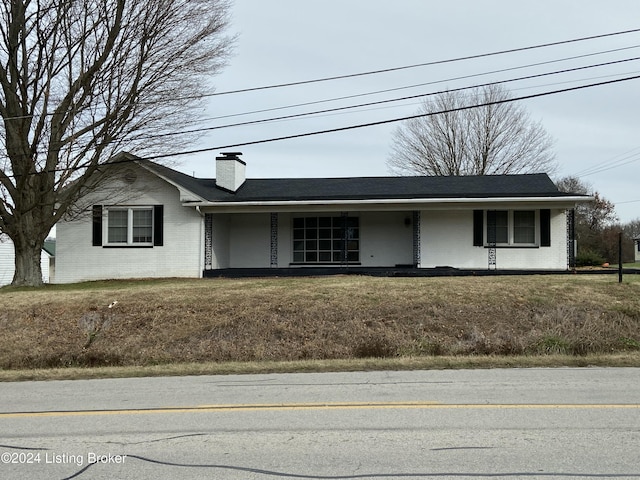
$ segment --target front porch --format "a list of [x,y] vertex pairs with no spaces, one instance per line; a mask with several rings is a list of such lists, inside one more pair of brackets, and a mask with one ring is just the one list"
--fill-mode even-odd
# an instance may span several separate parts
[[402,266],[417,267],[420,263],[420,213],[410,211],[361,211],[355,212],[312,211],[304,212],[205,214],[205,238],[204,273],[222,270],[251,269],[304,270],[308,272],[317,269],[322,271],[361,268],[390,268]]

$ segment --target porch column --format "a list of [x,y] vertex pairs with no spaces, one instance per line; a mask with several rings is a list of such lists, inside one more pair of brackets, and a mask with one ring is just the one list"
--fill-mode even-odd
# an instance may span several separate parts
[[489,248],[488,249],[488,270],[497,270],[497,223],[496,210],[488,210],[487,213],[487,240]]
[[575,268],[576,245],[575,224],[575,209],[568,209],[565,213],[566,217],[567,239],[567,258],[568,268]]
[[421,211],[412,211],[413,235],[413,265],[416,269],[420,266],[421,260]]
[[212,252],[213,220],[213,214],[206,213],[204,223],[205,223],[204,240],[204,266],[205,270],[212,270]]
[[271,213],[270,216],[270,268],[278,268],[278,213]]

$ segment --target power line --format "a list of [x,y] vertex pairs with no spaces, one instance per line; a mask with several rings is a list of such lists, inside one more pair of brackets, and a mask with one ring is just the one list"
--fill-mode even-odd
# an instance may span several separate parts
[[466,75],[433,81],[410,85],[368,92],[313,101],[245,112],[238,113],[206,118],[202,119],[202,121],[216,120],[249,115],[287,109],[338,101],[374,95],[419,87],[444,83],[511,71],[545,65],[594,56],[606,54],[638,48],[640,45],[631,45],[633,46],[624,47],[568,57],[552,60],[523,65],[479,73]]
[[[251,141],[240,143],[203,148],[171,153],[124,159],[109,162],[110,165],[128,163],[140,160],[154,160],[162,158],[167,158],[246,146],[260,144],[339,132],[376,126],[442,114],[507,103],[525,100],[601,86],[613,84],[640,79],[640,74],[628,77],[565,88],[494,101],[439,111],[419,114],[366,123],[296,134]],[[70,170],[80,170],[88,166],[74,168],[58,168],[31,173],[27,175],[35,175],[46,173],[66,172]],[[17,175],[4,175],[9,178],[17,178]]]
[[214,93],[209,96],[218,96],[249,92],[261,90],[280,88],[315,83],[372,75],[416,68],[421,67],[438,65],[488,57],[542,48],[603,38],[640,32],[640,28],[628,30],[577,38],[573,39],[546,43],[480,54],[464,56],[455,58],[408,65],[343,75],[326,77],[315,79],[247,88]]
[[[606,160],[595,165],[579,171],[574,175],[580,178],[581,177],[588,176],[629,164],[640,160],[640,152],[636,151],[640,149],[640,147],[636,147],[632,149],[615,156],[608,160]],[[618,161],[614,159],[619,158]],[[611,163],[607,162],[614,161]]]
[[[492,52],[408,65],[337,76],[326,77],[308,80],[247,88],[222,92],[215,92],[208,94],[192,96],[175,96],[174,100],[182,100],[197,99],[263,90],[323,82],[341,79],[352,78],[417,68],[419,67],[439,65],[489,57],[555,46],[640,32],[640,28],[576,38],[572,39]],[[317,103],[353,98],[360,96],[371,95],[432,84],[433,82],[397,88],[320,101]],[[565,60],[604,53],[608,53],[638,47],[632,46],[613,50],[573,57],[569,57]],[[28,118],[32,115],[8,117],[3,120],[12,120]],[[310,102],[305,104],[295,105],[288,107],[275,107],[278,109],[309,105],[317,102]],[[458,77],[452,80],[469,78],[477,75]],[[138,104],[152,104],[157,102],[149,102],[139,101]],[[491,73],[498,73],[502,70],[494,71],[478,75],[484,75]],[[240,114],[262,113],[262,111],[250,112]],[[555,61],[529,65],[536,66]],[[513,67],[515,69],[525,67]],[[54,115],[50,113],[46,115]]]
[[[343,111],[347,110],[415,99],[441,94],[445,91],[432,92],[347,106],[270,118],[199,128],[174,132],[144,135],[137,139],[144,139],[161,138],[171,136],[198,133],[227,128],[286,120]],[[429,82],[408,87],[403,87],[387,90],[390,91],[424,85],[443,83],[466,78],[472,78],[497,73],[527,68],[597,55],[636,48],[640,45],[633,46],[552,60],[502,69]],[[507,83],[560,74],[640,60],[640,56],[623,59],[543,73],[530,75],[454,89],[446,90],[453,92],[499,84]],[[328,101],[370,95],[367,93],[334,99],[295,105],[296,106],[308,105]],[[272,109],[262,110],[265,111],[276,110],[293,107],[294,106],[286,106]],[[575,82],[580,80],[571,80]]]
[[240,126],[244,126],[298,118],[309,116],[341,111],[358,108],[415,99],[442,94],[448,92],[458,92],[466,90],[513,82],[578,71],[634,61],[640,60],[639,56],[626,59],[584,66],[531,75],[470,86],[408,96],[353,105],[333,108],[302,113],[269,118],[208,127],[204,127],[180,132],[170,132],[151,136],[154,138],[194,133],[198,133],[215,130]]
[[462,107],[435,112],[420,114],[373,122],[304,133],[271,138],[240,143],[192,150],[167,154],[144,157],[143,159],[152,160],[206,152],[218,150],[234,148],[251,145],[261,144],[292,139],[364,128],[399,122],[418,118],[459,111],[499,104],[536,98],[605,85],[640,79],[640,74],[635,76],[572,87],[544,92],[474,105]]

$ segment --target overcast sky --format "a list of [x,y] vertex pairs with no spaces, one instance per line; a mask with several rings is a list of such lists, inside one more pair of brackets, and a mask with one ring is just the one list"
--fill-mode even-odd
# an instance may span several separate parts
[[[223,72],[212,79],[217,92],[317,79],[453,59],[640,28],[640,2],[636,0],[540,0],[527,2],[507,0],[458,1],[404,0],[235,0],[230,33],[239,35],[236,52]],[[391,99],[601,63],[640,57],[640,32],[511,53],[310,84],[210,97],[201,126],[211,127]],[[578,175],[615,204],[621,222],[640,218],[640,111],[640,79],[521,101],[534,121],[540,121],[554,140],[559,169],[555,176]],[[387,164],[393,131],[399,123],[390,124],[268,143],[214,150],[207,153],[180,157],[177,169],[201,177],[214,177],[214,158],[221,151],[242,151],[249,178],[375,176],[389,175]],[[202,135],[192,148],[212,148],[404,117],[416,112],[420,99],[414,99],[302,118],[217,129]],[[583,85],[640,75],[640,61],[635,61],[504,84],[517,97]],[[272,108],[269,112],[238,115]],[[281,108],[311,102],[306,106]]]

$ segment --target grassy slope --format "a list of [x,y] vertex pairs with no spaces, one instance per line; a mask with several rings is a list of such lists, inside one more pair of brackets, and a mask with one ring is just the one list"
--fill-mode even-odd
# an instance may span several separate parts
[[[101,282],[30,290],[0,289],[0,369],[141,365],[177,363],[316,360],[379,357],[461,356],[476,355],[623,354],[640,351],[640,277],[629,274],[622,285],[611,275],[546,276],[425,278],[377,278],[350,276],[311,278],[126,281]],[[119,302],[112,310],[106,308],[114,299]]]

